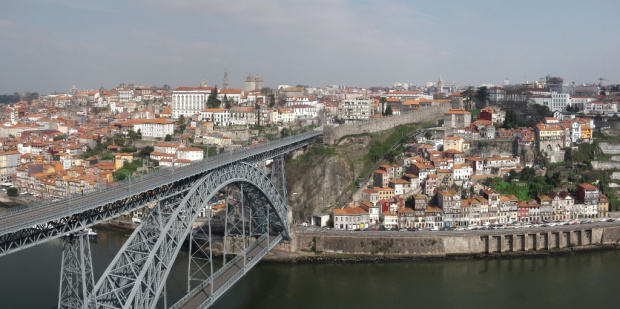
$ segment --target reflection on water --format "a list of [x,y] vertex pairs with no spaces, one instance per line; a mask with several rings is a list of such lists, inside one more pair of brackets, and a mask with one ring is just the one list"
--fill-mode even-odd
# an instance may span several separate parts
[[[216,303],[215,308],[387,308],[431,307],[436,308],[460,307],[465,308],[522,308],[526,306],[537,308],[579,308],[599,306],[608,307],[617,302],[616,297],[620,287],[620,251],[607,251],[552,258],[498,260],[418,261],[403,263],[363,264],[304,264],[298,265],[261,263],[250,272]],[[56,308],[57,302],[62,240],[56,240],[0,258],[0,297],[3,308]],[[95,275],[98,279],[127,237],[124,233],[98,230],[99,238],[91,243]],[[186,289],[187,253],[182,251],[168,281],[169,305],[183,295]]]

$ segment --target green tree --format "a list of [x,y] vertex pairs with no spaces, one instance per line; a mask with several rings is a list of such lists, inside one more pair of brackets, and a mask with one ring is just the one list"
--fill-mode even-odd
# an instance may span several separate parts
[[471,111],[475,109],[475,102],[476,92],[474,87],[471,86],[462,92],[462,96],[464,97],[464,103],[466,110]]
[[270,94],[268,98],[269,103],[269,107],[271,108],[275,105],[276,101],[275,96],[274,94]]
[[506,112],[505,120],[503,126],[505,128],[509,129],[514,128],[518,128],[519,126],[519,122],[517,113],[513,110],[511,109],[507,109]]
[[164,141],[172,141],[172,136],[169,134],[168,133],[165,137]]
[[388,106],[385,111],[384,115],[386,116],[390,116],[393,115],[393,112],[391,107],[389,106]]
[[147,157],[151,154],[150,153],[154,151],[154,147],[152,146],[146,146],[140,150],[139,155],[143,157]]
[[7,196],[12,197],[17,197],[19,194],[18,189],[14,187],[11,187],[7,189]]
[[482,87],[477,88],[476,97],[477,103],[477,107],[480,109],[485,106],[489,96],[488,88],[486,86],[482,86]]
[[177,122],[178,120],[179,125],[184,125],[186,122],[186,117],[185,119],[184,115],[181,115],[179,116]]
[[509,180],[509,182],[513,180],[518,179],[519,174],[513,169],[512,168],[509,172],[508,182]]
[[55,136],[53,140],[56,141],[62,140],[66,139],[66,136],[64,135],[57,135],[59,136]]
[[545,117],[549,117],[552,116],[552,112],[550,110],[548,106],[538,104],[534,104],[535,111],[537,116],[541,119]]
[[530,167],[524,167],[521,171],[519,175],[519,179],[522,181],[529,181],[535,177],[536,172],[534,168]]
[[226,97],[228,96],[225,94],[223,99],[225,103],[225,107],[226,109],[230,109],[232,105],[230,99]]
[[221,104],[221,102],[217,97],[218,90],[216,86],[215,88],[211,90],[211,92],[208,97],[207,102],[207,108],[219,108]]
[[386,97],[381,97],[379,101],[380,102],[381,114],[384,115],[385,113],[385,109],[386,111],[385,105],[387,101]]
[[429,140],[430,139],[434,136],[433,135],[430,131],[426,131],[424,135],[425,139]]

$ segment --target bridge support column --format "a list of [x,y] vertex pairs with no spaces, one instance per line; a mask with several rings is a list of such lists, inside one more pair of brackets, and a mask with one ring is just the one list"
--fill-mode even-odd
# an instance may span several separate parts
[[92,268],[92,262],[88,234],[85,230],[72,235],[64,239],[62,258],[59,294],[58,308],[76,309],[80,308],[88,308],[87,299],[94,286],[94,278]]
[[273,158],[272,167],[271,179],[273,183],[279,192],[282,197],[287,201],[286,182],[285,173],[284,158],[282,155],[277,157]]

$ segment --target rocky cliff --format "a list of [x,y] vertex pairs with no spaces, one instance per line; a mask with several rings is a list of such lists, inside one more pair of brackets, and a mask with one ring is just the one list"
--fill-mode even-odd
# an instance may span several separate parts
[[366,153],[370,137],[366,136],[350,137],[345,139],[336,147],[317,145],[311,145],[303,155],[286,163],[286,173],[289,204],[293,211],[293,221],[309,221],[312,213],[327,213],[338,201],[339,205],[355,188],[355,181],[363,168],[363,158]]

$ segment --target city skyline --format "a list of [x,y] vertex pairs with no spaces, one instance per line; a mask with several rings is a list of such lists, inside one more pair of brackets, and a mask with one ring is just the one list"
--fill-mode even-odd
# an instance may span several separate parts
[[467,5],[436,2],[413,4],[409,1],[277,1],[173,1],[101,2],[29,0],[4,4],[0,19],[0,68],[3,72],[0,78],[0,92],[29,91],[44,93],[65,92],[74,84],[80,88],[113,87],[121,82],[145,85],[197,86],[203,78],[210,86],[222,84],[223,71],[228,71],[231,88],[241,88],[247,74],[259,74],[265,81],[265,86],[275,87],[279,84],[304,84],[318,86],[341,84],[364,87],[392,85],[395,81],[424,85],[442,75],[448,84],[453,81],[463,85],[501,84],[506,77],[512,82],[533,81],[548,74],[579,83],[597,83],[600,76],[607,79],[606,83],[620,83],[620,78],[612,61],[620,48],[620,43],[613,33],[618,23],[612,14],[620,5],[613,1],[561,1],[500,3],[486,0],[467,1]]

